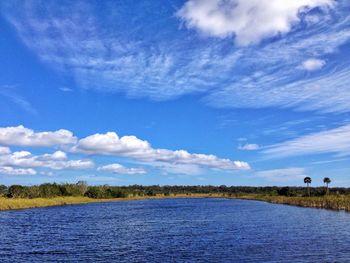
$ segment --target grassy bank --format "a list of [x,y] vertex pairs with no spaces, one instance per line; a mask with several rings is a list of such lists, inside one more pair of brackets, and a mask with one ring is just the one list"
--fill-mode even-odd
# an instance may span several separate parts
[[31,199],[27,198],[0,198],[0,211],[5,210],[12,210],[17,209],[32,208],[52,206],[56,206],[72,204],[81,204],[95,202],[107,201],[107,199],[95,199],[90,198],[86,197],[55,197],[51,198],[35,198]]
[[41,207],[66,205],[73,204],[82,204],[96,202],[124,201],[131,200],[152,199],[175,198],[227,198],[251,200],[264,201],[277,204],[282,204],[314,208],[321,208],[335,210],[342,210],[350,212],[350,195],[329,196],[315,197],[292,197],[280,196],[258,195],[253,194],[245,195],[229,195],[220,193],[214,194],[190,194],[167,195],[145,196],[140,196],[117,198],[100,198],[100,199],[85,197],[63,197],[41,198],[8,198],[0,197],[0,211],[5,210],[9,210]]
[[313,197],[294,197],[278,196],[256,195],[242,195],[235,198],[250,200],[255,200],[264,201],[277,204],[284,204],[297,206],[304,207],[317,208],[321,208],[335,210],[342,210],[350,212],[350,196],[348,195],[329,196]]
[[58,206],[76,204],[83,204],[97,202],[125,201],[130,200],[154,199],[171,198],[184,198],[188,197],[195,198],[218,197],[222,197],[222,195],[195,194],[181,194],[176,196],[172,195],[168,196],[163,195],[151,196],[137,196],[133,197],[113,198],[103,198],[99,199],[86,197],[63,197],[41,198],[31,198],[33,199],[25,198],[10,198],[0,197],[0,211],[9,210],[44,207],[53,206]]

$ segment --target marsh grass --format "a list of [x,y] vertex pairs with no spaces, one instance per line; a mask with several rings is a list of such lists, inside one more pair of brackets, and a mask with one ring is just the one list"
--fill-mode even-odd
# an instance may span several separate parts
[[32,208],[46,207],[51,206],[57,206],[77,204],[81,204],[97,202],[125,201],[130,200],[154,199],[169,198],[185,198],[189,197],[193,198],[218,197],[222,197],[222,195],[195,194],[194,194],[181,194],[177,195],[168,195],[145,196],[137,196],[121,198],[98,199],[94,198],[84,197],[64,197],[42,198],[10,198],[0,197],[0,211],[21,209]]
[[0,200],[0,210],[12,210],[17,209],[32,208],[52,206],[57,206],[73,204],[81,204],[95,202],[107,201],[107,199],[93,199],[86,197],[65,197],[43,198],[35,198],[31,199],[23,198],[6,198],[2,197]]
[[248,195],[230,195],[218,193],[216,194],[192,194],[186,193],[188,194],[167,195],[161,194],[153,196],[137,196],[121,198],[105,199],[98,199],[86,197],[64,197],[42,198],[35,198],[31,199],[27,198],[8,198],[0,197],[0,210],[9,210],[31,208],[77,204],[81,204],[97,202],[123,201],[132,200],[152,199],[173,198],[228,198],[252,200],[264,201],[277,204],[284,204],[298,206],[302,207],[321,208],[335,210],[342,210],[350,212],[350,195],[333,195],[318,197],[297,197],[275,196],[250,194]]
[[264,201],[277,204],[284,204],[298,206],[302,207],[321,208],[335,210],[342,210],[350,212],[350,195],[334,195],[330,196],[312,197],[294,197],[278,196],[256,195],[244,195],[242,196],[236,197],[242,199],[255,200]]

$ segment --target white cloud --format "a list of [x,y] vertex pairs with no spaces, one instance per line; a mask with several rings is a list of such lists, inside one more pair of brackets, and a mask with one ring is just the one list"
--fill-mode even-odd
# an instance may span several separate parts
[[271,68],[277,72],[264,74],[256,78],[252,77],[238,82],[212,93],[204,100],[212,106],[223,108],[265,108],[272,107],[297,109],[301,111],[316,111],[324,113],[335,112],[333,113],[349,112],[350,108],[350,89],[348,84],[350,77],[350,68],[339,69],[335,72],[330,72],[320,76],[316,76],[310,79],[302,79],[287,83],[281,83],[282,75],[287,76],[291,72],[280,69]]
[[226,170],[246,169],[250,168],[248,163],[240,161],[234,161],[227,159],[223,159],[219,158],[214,155],[198,154],[192,154],[184,150],[175,150],[175,151],[164,149],[153,149],[148,141],[141,140],[134,136],[125,136],[120,138],[115,132],[109,132],[105,134],[95,134],[79,140],[77,144],[73,149],[74,151],[92,154],[113,155],[132,158],[132,159],[148,163],[155,162],[186,165],[196,165],[209,168],[214,168]]
[[341,156],[350,155],[350,124],[348,124],[337,128],[325,131],[314,133],[307,135],[291,140],[270,146],[262,152],[268,157],[272,157],[277,158],[282,157],[304,155],[331,153]]
[[66,87],[63,87],[59,88],[61,91],[66,92],[72,92],[73,90],[73,89]]
[[[347,52],[338,48],[350,40],[350,19],[347,0],[338,0],[331,12],[322,12],[317,8],[310,12],[304,7],[323,7],[332,5],[333,0],[226,0],[217,11],[220,15],[224,6],[231,3],[240,3],[234,9],[248,10],[250,6],[258,6],[247,13],[245,18],[240,14],[235,19],[250,26],[249,19],[258,12],[257,20],[268,18],[268,23],[260,23],[255,27],[264,38],[264,27],[269,28],[284,21],[287,29],[292,25],[290,33],[254,47],[234,48],[225,40],[215,39],[198,39],[197,34],[187,30],[179,31],[174,34],[173,24],[169,22],[169,13],[157,12],[157,3],[150,1],[148,12],[136,12],[135,21],[142,21],[152,16],[157,22],[157,29],[149,25],[141,24],[129,31],[130,22],[126,17],[128,13],[121,10],[127,7],[118,5],[115,9],[102,4],[98,8],[105,8],[105,21],[95,13],[93,3],[86,3],[77,2],[69,7],[52,2],[50,5],[44,5],[39,1],[29,1],[24,5],[16,5],[9,1],[2,3],[0,10],[5,18],[15,29],[23,43],[33,50],[42,61],[60,72],[64,72],[75,80],[78,87],[86,89],[96,89],[101,92],[120,92],[131,98],[146,97],[156,101],[173,99],[188,94],[206,95],[205,101],[211,106],[233,108],[257,108],[272,107],[333,112],[348,112],[350,108],[350,96],[348,83],[350,78],[349,65],[333,62],[321,72],[322,75],[309,74],[300,79],[300,73],[297,69],[305,58],[320,58],[336,51]],[[216,6],[219,0],[188,1],[180,11],[192,2],[196,5]],[[241,30],[240,36],[247,39],[249,30]],[[231,17],[230,9],[225,9],[228,14],[224,18]],[[111,14],[111,10],[119,10],[118,15]],[[104,21],[107,25],[102,29],[100,21]],[[283,20],[294,16],[295,20]],[[108,23],[114,23],[111,31]],[[298,21],[302,22],[292,30]],[[281,17],[281,22],[274,21]]]
[[26,169],[20,168],[14,168],[10,166],[0,166],[0,174],[9,175],[35,175],[36,173],[36,171],[34,169],[30,168]]
[[77,140],[70,131],[62,129],[52,132],[35,132],[32,130],[24,127],[21,125],[16,127],[6,127],[0,128],[0,144],[7,145],[22,146],[45,147],[65,145],[70,144],[74,144]]
[[243,146],[239,146],[238,149],[241,150],[246,150],[248,151],[257,150],[261,147],[257,144],[244,144]]
[[46,154],[42,155],[42,158],[45,159],[47,158],[48,160],[52,159],[50,160],[66,160],[67,158],[67,156],[65,152],[61,151],[57,151],[52,154]]
[[55,176],[55,175],[56,174],[51,171],[41,171],[40,174],[43,175],[52,177]]
[[180,164],[162,163],[154,163],[153,165],[159,169],[164,175],[172,174],[181,175],[199,175],[204,173],[204,169],[198,165],[192,164]]
[[281,182],[292,181],[304,178],[306,176],[305,170],[304,168],[292,167],[293,168],[277,169],[269,170],[259,171],[255,173],[255,176],[263,178],[270,181],[277,182]]
[[119,178],[114,176],[101,176],[93,174],[85,174],[87,175],[82,175],[77,177],[78,180],[81,180],[89,182],[99,182],[97,183],[104,182],[119,182],[124,181]]
[[[209,77],[215,70],[226,71],[230,66],[225,63],[234,60],[236,55],[214,61],[208,60],[208,53],[212,52],[206,47],[194,53],[189,52],[183,55],[184,48],[179,47],[174,41],[171,45],[162,41],[156,42],[157,33],[152,35],[152,41],[155,48],[148,48],[137,38],[122,38],[125,33],[130,36],[129,24],[118,27],[113,21],[113,32],[108,32],[108,28],[99,28],[99,20],[91,11],[90,3],[78,3],[68,6],[63,17],[59,10],[63,7],[54,4],[42,6],[38,2],[32,1],[24,5],[16,6],[9,3],[3,5],[3,15],[16,30],[21,40],[38,55],[41,60],[61,72],[65,71],[72,76],[80,87],[102,91],[109,91],[124,92],[130,97],[141,97],[146,96],[156,100],[172,99],[188,93],[203,92],[210,88],[210,81],[191,72],[193,71],[206,72]],[[207,64],[214,64],[216,67],[208,67]],[[43,7],[46,12],[39,12]],[[84,23],[84,28],[80,25]]]
[[9,148],[8,147],[4,147],[0,146],[0,155],[5,155],[10,153],[11,152]]
[[98,168],[97,170],[100,171],[110,172],[118,174],[126,174],[130,175],[135,174],[143,174],[147,173],[145,169],[141,168],[129,168],[117,163],[113,163],[115,164],[111,164],[99,167]]
[[61,151],[57,151],[52,154],[34,155],[27,151],[19,151],[11,153],[0,155],[0,166],[20,167],[31,168],[48,168],[56,170],[69,169],[88,169],[94,167],[94,163],[90,160],[68,160],[68,159],[65,153]]
[[[132,159],[171,173],[182,171],[186,173],[193,172],[197,173],[203,168],[226,170],[245,170],[250,168],[248,163],[241,161],[236,161],[220,158],[214,155],[208,154],[204,154],[190,153],[184,150],[153,149],[149,142],[140,139],[135,136],[126,136],[120,137],[114,132],[108,132],[104,134],[96,134],[77,140],[70,131],[65,130],[61,130],[54,132],[44,132],[36,133],[32,130],[20,126],[16,127],[0,128],[0,142],[4,144],[27,146],[41,146],[43,147],[76,143],[70,147],[70,151],[76,153],[106,155],[118,156]],[[11,153],[10,149],[6,147],[0,147],[0,165],[5,166],[9,166],[26,167],[30,168],[35,167],[48,168],[57,170],[66,169],[88,169],[94,167],[94,163],[90,160],[68,160],[67,154],[60,150],[50,154],[34,155],[30,152],[26,151],[18,151]],[[113,169],[129,173],[142,173],[143,170],[135,168],[117,167],[108,166],[108,169]],[[107,169],[107,166],[99,170]]]
[[319,59],[312,58],[305,60],[300,66],[300,68],[309,71],[313,71],[318,70],[325,66],[326,65],[326,61]]
[[108,132],[104,134],[94,134],[79,140],[75,148],[76,149],[83,152],[93,154],[103,154],[122,155],[131,153],[135,155],[140,152],[141,154],[146,151],[150,149],[149,142],[141,140],[134,136],[125,136],[120,138],[115,132]]
[[293,26],[301,21],[301,13],[305,14],[311,9],[316,7],[327,8],[331,7],[335,4],[333,0],[272,0],[188,0],[181,9],[177,12],[177,16],[184,20],[188,28],[194,28],[206,34],[217,37],[226,37],[235,36],[235,41],[238,45],[245,46],[251,44],[260,42],[264,38],[276,36],[291,31]]

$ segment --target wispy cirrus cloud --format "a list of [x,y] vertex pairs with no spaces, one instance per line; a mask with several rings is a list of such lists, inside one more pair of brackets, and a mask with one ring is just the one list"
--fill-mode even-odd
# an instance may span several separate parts
[[292,167],[290,168],[276,169],[259,171],[255,173],[255,176],[258,177],[263,178],[269,181],[276,182],[285,182],[298,180],[303,178],[307,175],[305,169],[300,167]]
[[[78,2],[68,8],[62,5],[58,6],[53,2],[27,1],[25,5],[17,3],[16,8],[10,3],[3,3],[3,14],[14,27],[25,44],[37,54],[42,61],[62,72],[73,75],[78,84],[83,88],[92,89],[108,92],[122,92],[131,97],[148,97],[154,100],[164,100],[176,98],[185,94],[205,92],[212,87],[213,81],[210,76],[214,75],[219,71],[223,73],[231,70],[231,64],[239,57],[240,53],[221,54],[217,51],[203,45],[199,50],[189,41],[180,43],[171,39],[162,40],[158,33],[152,33],[152,40],[145,36],[144,41],[138,40],[138,35],[143,30],[135,28],[134,34],[125,31],[125,25],[117,25],[107,32],[99,26],[98,18],[92,11],[93,7],[86,3]],[[170,31],[165,24],[163,30]],[[46,12],[38,12],[42,8]],[[171,32],[166,32],[167,38]],[[159,42],[155,43],[156,38]]]
[[37,111],[31,103],[26,99],[18,94],[17,93],[14,88],[16,86],[7,85],[3,85],[1,86],[0,87],[0,98],[1,96],[3,97],[15,104],[17,105],[25,111],[31,114],[35,115],[38,113]]
[[327,153],[334,154],[338,156],[345,156],[350,155],[350,124],[348,124],[343,126],[336,128],[320,132],[318,132],[306,135],[300,137],[267,147],[267,148],[261,152],[266,156],[270,158],[281,158],[291,156],[313,155],[318,154],[323,154]]
[[[278,1],[243,1],[238,0],[224,1],[196,1],[192,0],[179,7],[178,16],[185,18],[189,16],[192,25],[197,27],[204,22],[210,33],[220,36],[233,35],[244,45],[264,40],[260,45],[240,47],[233,45],[232,40],[200,37],[185,28],[178,29],[180,22],[170,7],[167,12],[157,13],[156,3],[149,3],[143,12],[135,13],[134,21],[126,22],[123,4],[115,8],[107,8],[102,3],[103,17],[96,12],[92,3],[76,2],[68,7],[63,4],[58,6],[55,1],[34,1],[2,3],[2,13],[18,33],[23,42],[38,55],[41,60],[64,74],[72,75],[80,87],[107,92],[120,92],[129,97],[145,97],[155,100],[167,100],[194,93],[204,96],[204,102],[214,107],[237,108],[258,108],[271,107],[328,112],[349,112],[350,91],[346,84],[350,78],[350,68],[346,65],[337,65],[325,58],[338,52],[341,46],[350,42],[350,16],[347,11],[348,2],[342,1],[318,0],[288,1],[281,6]],[[309,58],[314,58],[320,61],[328,61],[325,65],[307,75],[300,67]],[[187,11],[199,5],[205,9],[196,10],[205,14],[193,20],[194,11]],[[248,15],[241,20],[231,15],[238,10],[243,10]],[[156,25],[141,22],[154,15],[158,21]],[[251,22],[252,16],[260,23],[256,26]],[[314,62],[308,69],[316,67]],[[225,4],[232,9],[224,9]],[[120,10],[115,14],[110,10]],[[217,32],[218,27],[225,32]],[[207,15],[211,19],[203,20]],[[211,14],[213,7],[215,12]]]

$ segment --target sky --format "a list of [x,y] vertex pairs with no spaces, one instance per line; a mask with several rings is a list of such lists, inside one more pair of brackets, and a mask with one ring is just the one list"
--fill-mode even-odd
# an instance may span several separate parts
[[14,184],[33,185],[46,182],[75,182],[83,180],[92,185],[106,184],[113,185],[198,185],[301,186],[306,175],[312,177],[312,186],[321,186],[325,176],[332,178],[331,186],[350,186],[350,3],[346,0],[226,0],[64,1],[13,1],[0,1],[0,184]]

